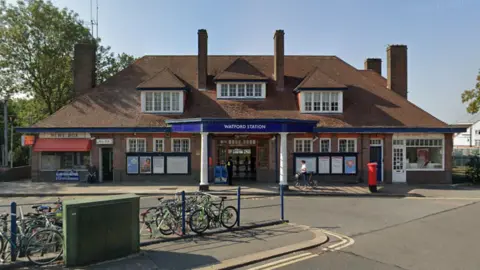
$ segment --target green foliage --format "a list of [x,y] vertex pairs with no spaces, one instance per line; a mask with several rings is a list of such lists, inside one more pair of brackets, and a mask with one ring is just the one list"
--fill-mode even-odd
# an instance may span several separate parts
[[128,65],[135,59],[131,56],[126,54],[115,55],[110,52],[110,47],[104,47],[100,45],[100,40],[93,39],[83,21],[79,19],[78,14],[70,10],[57,8],[49,1],[39,0],[19,1],[15,4],[6,4],[4,0],[0,0],[0,92],[0,96],[11,95],[19,92],[39,100],[48,114],[52,114],[70,101],[72,97],[73,82],[72,67],[74,45],[81,42],[91,42],[97,44],[98,48],[97,59],[98,83],[102,82]]
[[464,103],[468,103],[467,110],[468,113],[474,114],[480,111],[480,70],[479,73],[477,77],[477,81],[474,89],[464,91],[461,96],[463,104]]
[[466,175],[469,180],[476,184],[480,184],[480,157],[478,156],[473,156],[467,164],[467,166]]

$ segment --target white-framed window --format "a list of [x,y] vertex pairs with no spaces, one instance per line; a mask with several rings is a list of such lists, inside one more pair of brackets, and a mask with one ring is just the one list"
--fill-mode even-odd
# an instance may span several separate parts
[[147,152],[146,149],[146,139],[144,138],[127,138],[126,143],[126,152]]
[[405,138],[406,156],[406,170],[444,170],[444,138]]
[[349,153],[358,152],[356,151],[357,147],[357,139],[355,138],[339,138],[338,141],[338,152],[345,152]]
[[190,139],[188,138],[172,138],[172,152],[190,152]]
[[184,91],[142,91],[141,96],[142,108],[142,112],[153,113],[179,113],[183,112],[183,99]]
[[226,99],[230,98],[239,99],[262,99],[266,97],[266,83],[260,82],[262,83],[256,82],[244,82],[246,83],[238,82],[232,82],[226,83],[222,82],[217,84],[217,98],[221,98]]
[[164,138],[153,138],[153,152],[165,152],[165,147]]
[[300,106],[301,112],[308,113],[338,113],[343,111],[343,91],[301,91],[300,94]]
[[475,140],[475,146],[480,146],[480,140]]
[[320,147],[319,151],[323,153],[326,153],[331,152],[331,139],[329,138],[320,138]]
[[304,138],[295,138],[294,141],[295,152],[313,152],[313,141],[312,139]]

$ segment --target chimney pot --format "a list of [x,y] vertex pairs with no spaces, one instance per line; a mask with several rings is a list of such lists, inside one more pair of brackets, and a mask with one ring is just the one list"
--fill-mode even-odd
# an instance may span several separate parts
[[275,34],[274,35],[274,78],[276,82],[276,87],[277,91],[283,91],[284,89],[284,30],[276,30]]
[[74,46],[73,74],[74,90],[74,96],[78,96],[82,94],[86,91],[94,87],[96,83],[96,44],[92,43],[81,43]]
[[405,98],[408,98],[408,85],[407,62],[407,45],[389,45],[387,49],[387,87]]
[[208,35],[206,30],[204,29],[199,29],[198,32],[198,61],[197,65],[198,81],[198,89],[201,90],[206,90],[207,88],[208,65]]
[[379,58],[367,58],[365,61],[364,65],[364,69],[367,70],[372,70],[379,74],[380,75],[382,75],[382,60]]

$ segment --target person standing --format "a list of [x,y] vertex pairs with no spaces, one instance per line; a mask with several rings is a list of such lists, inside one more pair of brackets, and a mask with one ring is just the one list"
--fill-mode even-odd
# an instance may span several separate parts
[[308,186],[307,179],[307,169],[306,162],[307,161],[303,160],[301,162],[301,169],[300,171],[302,179],[303,177],[304,186],[306,187]]
[[231,155],[228,159],[226,166],[227,168],[227,181],[228,185],[232,185],[233,169],[233,161]]

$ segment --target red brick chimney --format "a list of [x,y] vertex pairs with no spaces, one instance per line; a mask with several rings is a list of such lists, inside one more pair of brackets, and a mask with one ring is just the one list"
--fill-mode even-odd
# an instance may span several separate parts
[[74,92],[74,96],[78,96],[82,94],[86,91],[94,87],[96,83],[96,44],[87,43],[83,43],[81,44],[76,44],[74,47],[73,74]]
[[208,35],[206,30],[204,29],[199,29],[198,32],[198,62],[197,66],[198,80],[198,89],[201,90],[206,90],[207,88],[208,65]]
[[274,78],[276,82],[276,87],[277,91],[283,91],[284,89],[284,31],[282,30],[276,30],[274,37]]
[[382,60],[379,58],[367,58],[365,61],[364,65],[364,69],[367,70],[372,70],[379,74],[380,75],[382,75]]
[[387,49],[387,87],[405,98],[408,98],[407,69],[407,45],[390,45]]

